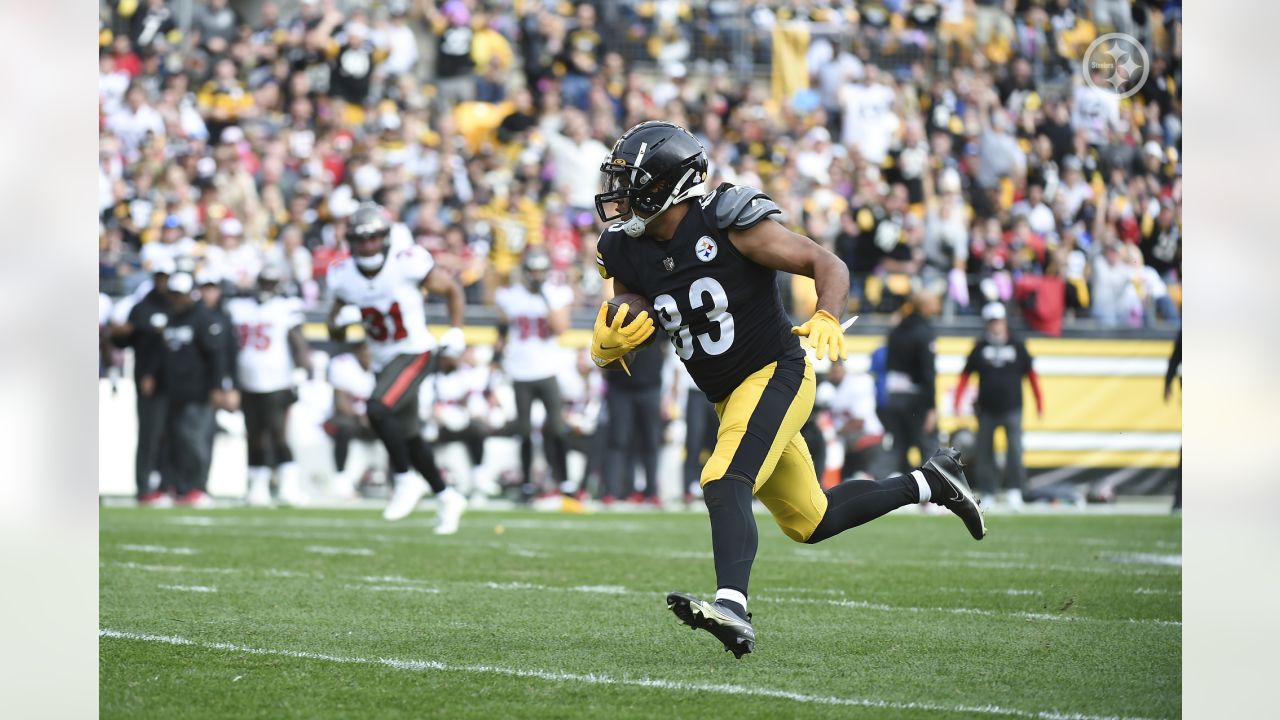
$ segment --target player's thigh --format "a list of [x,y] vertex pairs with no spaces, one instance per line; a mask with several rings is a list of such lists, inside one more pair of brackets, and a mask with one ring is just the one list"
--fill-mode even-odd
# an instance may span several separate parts
[[422,383],[430,370],[431,352],[414,355],[400,355],[395,358],[378,374],[374,391],[370,398],[370,403],[376,402],[385,406],[398,416],[404,414],[407,408],[413,408],[412,412],[416,414],[418,394]]
[[268,395],[263,393],[246,392],[242,394],[241,407],[244,417],[246,437],[249,442],[258,442],[266,432],[269,425],[268,418],[269,414],[267,401]]
[[812,411],[816,384],[812,367],[806,359],[772,364],[749,376],[717,408],[720,419],[715,448],[701,475],[701,485],[728,475],[750,480],[756,490],[770,476],[792,437],[796,436]]
[[771,476],[757,489],[756,496],[770,511],[779,526],[787,536],[798,542],[804,542],[811,536],[827,510],[828,500],[818,481],[813,460],[806,443],[800,435],[796,433],[791,439],[783,451]]

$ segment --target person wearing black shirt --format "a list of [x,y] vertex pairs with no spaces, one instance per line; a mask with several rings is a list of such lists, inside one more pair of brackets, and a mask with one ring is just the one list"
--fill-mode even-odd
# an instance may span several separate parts
[[928,458],[937,449],[936,374],[935,330],[930,319],[937,314],[940,301],[937,294],[929,290],[917,290],[903,306],[903,318],[887,335],[886,384],[888,401],[881,415],[886,433],[892,437],[890,452],[894,462],[892,473],[909,472],[908,449],[915,446],[919,451],[921,458]]
[[[1164,383],[1164,399],[1167,404],[1171,400],[1173,392],[1173,382],[1176,376],[1181,388],[1182,368],[1182,333],[1179,329],[1173,350],[1168,362]],[[1175,513],[1181,512],[1182,494],[1182,454],[1180,448],[1180,455],[1179,464],[1176,471],[1177,475],[1174,499],[1172,509]]]
[[205,490],[205,475],[210,449],[208,440],[214,421],[214,407],[232,410],[238,409],[239,400],[230,372],[225,344],[230,340],[230,330],[209,308],[193,297],[194,281],[189,273],[176,273],[168,282],[169,321],[163,332],[164,350],[160,369],[168,388],[168,468],[172,470],[174,488],[178,502],[196,507],[209,507],[212,503]]
[[1139,247],[1142,253],[1145,264],[1155,269],[1158,274],[1167,281],[1173,272],[1181,273],[1181,227],[1176,217],[1176,212],[1172,200],[1162,199],[1159,213],[1149,227],[1144,227]]
[[975,406],[978,423],[977,447],[978,465],[977,483],[985,505],[989,506],[998,486],[993,440],[995,429],[1002,426],[1005,430],[1007,442],[1004,485],[1010,507],[1015,508],[1022,506],[1026,475],[1023,460],[1022,413],[1022,380],[1024,376],[1029,380],[1036,402],[1038,416],[1043,415],[1043,399],[1031,357],[1022,340],[1009,337],[1005,306],[992,302],[982,310],[986,324],[985,335],[977,341],[967,360],[959,380],[954,400],[957,411],[971,375],[977,373],[979,384],[978,396]]
[[111,342],[120,348],[131,347],[134,351],[134,374],[138,427],[135,467],[136,496],[140,505],[163,506],[171,503],[163,475],[159,487],[152,488],[151,475],[160,469],[160,452],[164,436],[168,403],[165,384],[161,371],[164,351],[163,334],[168,323],[167,281],[172,269],[165,264],[156,264],[153,289],[132,307],[125,323],[111,327]]
[[637,352],[629,365],[630,373],[612,372],[608,373],[605,398],[607,411],[607,444],[604,458],[602,500],[607,504],[618,498],[634,495],[635,464],[638,456],[644,471],[645,487],[642,497],[645,502],[658,504],[657,485],[657,462],[661,441],[661,387],[663,366],[666,358],[664,349],[657,343]]

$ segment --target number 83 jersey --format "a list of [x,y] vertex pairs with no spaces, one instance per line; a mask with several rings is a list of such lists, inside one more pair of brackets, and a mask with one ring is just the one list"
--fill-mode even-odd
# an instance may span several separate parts
[[368,277],[359,271],[353,258],[348,257],[332,265],[327,276],[329,293],[336,301],[357,306],[361,310],[363,328],[370,345],[372,366],[375,372],[379,371],[399,355],[409,354],[414,355],[434,350],[437,343],[427,328],[422,283],[434,267],[433,259],[427,250],[411,241],[396,242],[397,234],[392,232],[393,241],[385,262],[375,275]]
[[667,334],[696,384],[713,403],[723,400],[747,377],[772,362],[805,357],[799,341],[791,332],[792,322],[783,308],[775,270],[753,262],[740,253],[729,239],[730,231],[747,229],[782,211],[767,195],[757,189],[725,183],[704,198],[689,201],[688,211],[669,242],[646,237],[632,238],[623,233],[621,223],[609,227],[600,237],[597,248],[597,267],[604,278],[616,278],[626,289],[646,297],[658,312],[655,321]]

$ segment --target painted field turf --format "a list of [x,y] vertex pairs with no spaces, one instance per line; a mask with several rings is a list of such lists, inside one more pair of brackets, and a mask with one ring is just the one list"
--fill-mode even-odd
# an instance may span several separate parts
[[709,635],[679,626],[662,601],[669,589],[710,594],[714,589],[707,518],[697,513],[617,513],[583,516],[517,512],[471,512],[453,538],[432,536],[430,509],[391,525],[371,511],[225,510],[209,512],[103,509],[100,519],[100,707],[102,718],[338,717],[361,718],[837,717],[842,718],[1167,718],[1181,715],[1181,520],[1147,516],[996,516],[986,541],[973,542],[955,517],[900,512],[816,546],[796,545],[760,514],[761,544],[750,591],[758,651],[737,662]]

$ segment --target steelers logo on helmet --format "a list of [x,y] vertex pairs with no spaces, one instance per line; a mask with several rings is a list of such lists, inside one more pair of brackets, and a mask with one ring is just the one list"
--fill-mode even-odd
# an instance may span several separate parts
[[643,234],[645,226],[670,207],[689,198],[702,196],[706,191],[705,183],[708,167],[708,160],[703,146],[689,131],[672,123],[657,121],[646,121],[631,128],[617,140],[610,155],[599,167],[603,177],[603,192],[595,196],[597,213],[603,222],[626,219],[620,228],[633,238]]

